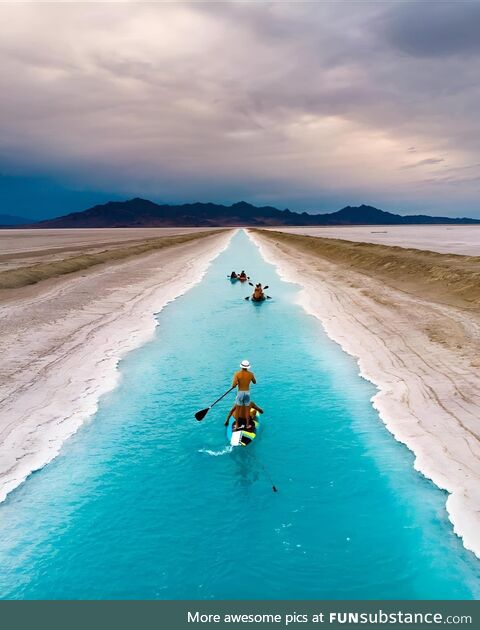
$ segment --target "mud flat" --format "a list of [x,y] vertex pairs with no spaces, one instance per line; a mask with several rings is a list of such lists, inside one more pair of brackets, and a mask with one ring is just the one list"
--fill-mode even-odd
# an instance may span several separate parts
[[[69,257],[38,263],[44,271],[51,264],[50,273],[31,284],[21,282],[0,290],[0,323],[2,334],[0,353],[0,501],[33,471],[39,469],[55,457],[64,441],[96,410],[99,397],[114,387],[118,376],[117,363],[128,351],[142,344],[152,336],[156,325],[154,314],[201,279],[211,261],[227,246],[233,230],[173,236],[148,240],[146,248],[141,244],[129,245],[105,251],[115,254],[65,272],[61,263]],[[80,255],[85,257],[97,255],[90,252]],[[12,272],[23,274],[21,266]]]
[[361,375],[377,386],[378,392],[371,401],[389,431],[415,453],[415,468],[448,493],[446,505],[454,530],[462,539],[465,547],[480,556],[480,258],[436,253],[404,248],[311,237],[264,230],[249,230],[250,234],[267,260],[275,264],[283,278],[303,286],[298,300],[306,310],[321,321],[328,335],[358,360]]

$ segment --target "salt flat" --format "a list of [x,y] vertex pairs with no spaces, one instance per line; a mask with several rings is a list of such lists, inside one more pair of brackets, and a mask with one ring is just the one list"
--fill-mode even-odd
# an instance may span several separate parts
[[176,227],[172,228],[122,228],[58,229],[0,229],[0,271],[9,270],[41,262],[49,262],[64,259],[74,255],[110,250],[159,238],[208,231],[213,228],[190,228]]
[[103,244],[140,240],[207,230],[208,228],[171,227],[173,228],[87,228],[65,229],[0,229],[0,254],[13,254],[61,248],[97,246]]
[[407,226],[361,226],[313,227],[276,227],[271,229],[292,233],[329,238],[336,238],[360,242],[366,242],[412,248],[434,251],[442,253],[452,253],[476,256],[480,255],[480,225],[442,226],[437,225],[433,226],[411,225]]

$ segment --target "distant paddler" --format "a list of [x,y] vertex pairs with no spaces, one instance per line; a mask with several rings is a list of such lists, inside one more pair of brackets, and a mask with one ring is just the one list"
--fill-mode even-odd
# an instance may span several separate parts
[[252,293],[251,299],[254,301],[262,301],[266,299],[264,291],[261,283],[257,283],[254,288],[253,295]]
[[230,275],[230,280],[237,280],[239,279],[238,274],[234,271],[232,271]]
[[[264,413],[263,409],[258,406],[251,400],[249,407],[248,420],[249,424],[246,424],[245,428],[248,430],[254,428],[254,422],[258,413],[262,414]],[[239,408],[235,403],[226,417],[225,426],[228,426],[229,421],[232,416],[235,418],[235,422],[233,426],[234,431],[238,430],[242,425],[239,426]]]
[[235,406],[239,408],[236,420],[244,420],[246,425],[249,426],[250,424],[249,412],[251,400],[250,395],[250,383],[256,384],[256,380],[254,374],[250,370],[250,364],[248,360],[243,360],[240,365],[241,369],[234,374],[232,384],[232,388],[238,387],[238,389],[236,397]]
[[248,278],[244,270],[242,270],[238,277],[241,282],[243,282],[247,281]]

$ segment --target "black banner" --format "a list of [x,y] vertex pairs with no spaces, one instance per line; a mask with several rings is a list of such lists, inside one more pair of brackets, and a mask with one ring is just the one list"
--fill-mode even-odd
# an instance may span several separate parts
[[3,629],[44,628],[51,630],[88,630],[114,628],[124,630],[160,629],[175,630],[210,630],[214,628],[255,628],[309,630],[324,628],[433,628],[440,625],[456,628],[480,629],[480,602],[475,601],[250,601],[36,601],[2,601],[0,605],[0,617]]

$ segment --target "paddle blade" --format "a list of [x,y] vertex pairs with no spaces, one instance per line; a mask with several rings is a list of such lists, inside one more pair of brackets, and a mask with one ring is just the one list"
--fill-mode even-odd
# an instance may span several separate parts
[[266,285],[266,286],[262,288],[265,290],[269,288],[269,285]]
[[249,282],[248,283],[249,285],[253,287],[254,286],[253,283]]
[[248,296],[243,299],[248,300],[250,299],[250,296]]
[[196,420],[199,421],[203,420],[203,419],[207,414],[209,410],[209,408],[207,408],[197,412],[195,415]]

